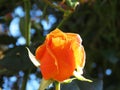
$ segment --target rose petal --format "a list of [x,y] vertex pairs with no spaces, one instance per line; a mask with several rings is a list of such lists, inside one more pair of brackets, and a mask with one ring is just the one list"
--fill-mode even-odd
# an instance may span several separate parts
[[[46,47],[50,49],[49,50],[53,53],[57,60],[56,60],[58,64],[58,71],[59,71],[58,75],[55,76],[54,79],[60,81],[61,81],[70,77],[75,69],[75,63],[73,53],[71,47],[71,43],[69,42],[68,41],[66,37],[68,37],[62,33],[64,32],[58,31],[60,32],[56,31],[58,32],[52,32],[52,37],[51,34],[48,35],[46,39],[46,42],[48,46]],[[57,34],[61,37],[54,37],[57,35]],[[60,34],[60,33],[64,35],[63,36],[61,35]],[[54,34],[55,36],[53,36]]]
[[40,67],[42,74],[43,75],[45,79],[50,79],[54,77],[54,75],[56,75],[58,71],[56,61],[54,57],[53,58],[53,54],[52,56],[51,54],[46,47],[46,46],[44,43],[42,46],[38,47],[38,49],[36,51],[36,58],[40,61],[41,65]]
[[80,67],[79,66],[83,68],[85,64],[85,57],[86,57],[84,49],[82,45],[82,40],[80,36],[77,34],[69,33],[67,34],[68,38],[71,38],[71,45],[73,52],[76,63],[76,68]]

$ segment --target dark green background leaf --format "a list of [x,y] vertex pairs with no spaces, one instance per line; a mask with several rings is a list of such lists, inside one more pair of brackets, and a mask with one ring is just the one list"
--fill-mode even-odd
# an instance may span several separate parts
[[2,66],[8,69],[9,70],[15,71],[24,70],[29,70],[29,69],[34,67],[34,66],[30,60],[28,56],[28,54],[26,48],[23,46],[19,47],[16,47],[10,50],[9,50],[6,52],[6,56],[1,60],[0,61],[0,66]]

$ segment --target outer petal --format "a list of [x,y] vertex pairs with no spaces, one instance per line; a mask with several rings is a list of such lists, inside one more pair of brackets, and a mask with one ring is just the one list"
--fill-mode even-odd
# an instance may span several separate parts
[[[47,46],[49,49],[54,55],[56,59],[58,65],[58,69],[59,73],[53,78],[58,81],[62,81],[69,78],[71,75],[72,77],[73,72],[75,69],[75,62],[73,53],[71,47],[71,42],[68,41],[66,37],[67,37],[66,34],[63,33],[63,32],[56,30],[58,31],[52,32],[52,35],[56,35],[55,36],[51,36],[51,35],[50,33],[47,37],[47,40],[46,41],[48,46]],[[57,35],[57,34],[61,37],[54,37]]]
[[79,34],[71,33],[66,33],[67,37],[67,38],[71,39],[71,40],[76,42],[80,44],[82,43],[82,40]]
[[84,49],[82,45],[78,45],[75,43],[73,43],[72,48],[73,50],[76,63],[76,68],[80,67],[83,68],[85,64],[85,53]]
[[61,37],[63,39],[67,38],[66,37],[66,33],[65,33],[61,31],[57,28],[56,29],[48,34],[46,38],[49,39],[47,38],[52,38]]
[[42,59],[41,59],[45,53],[46,48],[45,44],[40,45],[38,48],[37,48],[35,53],[36,59],[40,61],[40,63]]
[[71,46],[73,51],[74,57],[76,63],[76,67],[77,69],[82,68],[84,67],[85,63],[85,53],[84,49],[82,45],[82,41],[81,37],[77,34],[69,33],[67,33],[67,37],[70,38],[71,38],[71,43],[72,41]]
[[45,44],[41,45],[41,46],[37,48],[36,52],[36,56],[37,60],[40,60],[41,65],[40,66],[41,72],[43,76],[46,80],[53,78],[55,74],[56,75],[58,73],[57,66],[55,63],[56,62],[54,57],[51,56],[53,55],[50,55],[49,51],[47,49]]

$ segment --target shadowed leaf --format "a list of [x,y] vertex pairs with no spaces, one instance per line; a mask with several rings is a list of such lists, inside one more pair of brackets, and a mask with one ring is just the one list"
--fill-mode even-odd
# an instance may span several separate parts
[[34,66],[30,60],[28,56],[27,51],[25,47],[21,46],[22,47],[16,47],[12,49],[7,51],[6,54],[6,56],[1,60],[0,61],[0,66],[7,68],[8,70],[17,71],[22,70],[26,70],[30,68],[33,68]]

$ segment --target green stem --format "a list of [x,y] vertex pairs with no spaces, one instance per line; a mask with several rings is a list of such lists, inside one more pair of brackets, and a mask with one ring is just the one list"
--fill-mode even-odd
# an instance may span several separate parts
[[41,18],[42,20],[45,16],[47,11],[48,4],[47,3],[44,7],[43,12],[43,14]]
[[26,44],[28,47],[30,44],[30,30],[31,26],[30,15],[30,1],[28,0],[24,0],[25,12],[26,12],[25,19],[25,29],[26,33],[25,31]]
[[60,82],[55,82],[55,90],[60,90]]
[[50,6],[59,10],[60,11],[64,12],[64,17],[57,27],[58,28],[60,28],[62,25],[63,27],[63,25],[70,16],[71,15],[73,11],[69,10],[66,10],[61,7],[62,6],[56,5],[52,3],[48,0],[44,0],[45,3]]
[[58,24],[57,28],[61,28],[65,22],[66,22],[71,15],[73,13],[70,11],[66,11],[65,13],[64,11],[64,16],[62,20],[61,22],[60,20],[59,26]]
[[26,72],[24,72],[24,77],[23,78],[21,90],[26,90],[26,86],[29,73],[28,75],[28,71]]
[[23,78],[21,90],[26,90],[26,88],[28,77],[31,71],[31,70],[30,68],[27,72],[27,69],[24,73],[24,77]]
[[[30,1],[28,0],[24,0],[24,5],[26,14],[25,15],[25,33],[26,45],[29,46],[30,44],[30,30],[31,26],[30,17]],[[30,68],[28,71],[24,71],[25,74],[24,75],[22,85],[21,90],[26,90],[26,86],[29,74],[31,70]]]

